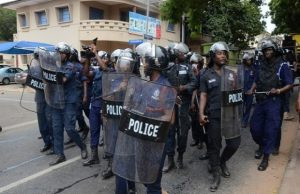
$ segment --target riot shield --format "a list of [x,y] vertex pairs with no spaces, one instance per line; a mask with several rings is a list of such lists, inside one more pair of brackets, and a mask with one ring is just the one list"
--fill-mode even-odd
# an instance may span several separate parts
[[44,93],[45,91],[45,99],[48,105],[54,108],[61,109],[65,108],[64,107],[64,99],[63,78],[63,74],[61,71],[61,63],[60,54],[56,52],[51,52],[44,50],[40,50],[39,53],[39,59],[42,70],[42,77],[45,84]]
[[222,68],[221,83],[222,100],[221,105],[221,129],[222,135],[226,138],[224,139],[229,139],[237,137],[241,135],[240,131],[241,127],[242,110],[243,94],[243,74],[239,72],[237,73],[225,67]]
[[131,181],[147,184],[154,183],[158,175],[164,147],[167,137],[176,97],[176,92],[174,88],[153,82],[146,81],[136,77],[131,77],[129,80],[126,92],[117,140],[114,154],[113,167],[113,172],[119,176]]
[[102,80],[102,100],[103,104],[102,109],[103,120],[104,142],[104,148],[106,153],[112,154],[114,153],[116,141],[118,135],[119,123],[126,91],[129,78],[133,74],[129,73],[124,73],[104,72]]
[[25,84],[30,87],[38,91],[39,91],[43,92],[45,87],[45,83],[43,83],[42,74],[42,70],[39,61],[37,59],[33,59],[28,69],[28,72]]

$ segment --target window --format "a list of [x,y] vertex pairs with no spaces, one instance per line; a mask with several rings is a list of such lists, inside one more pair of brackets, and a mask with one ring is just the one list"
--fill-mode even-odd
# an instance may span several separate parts
[[27,55],[21,55],[21,58],[22,64],[28,64],[28,60]]
[[71,20],[70,14],[69,7],[59,7],[61,8],[57,8],[58,12],[58,18],[59,22],[70,22]]
[[95,20],[104,19],[104,11],[100,9],[92,7],[90,7],[89,10],[89,19],[91,20]]
[[36,15],[37,25],[47,25],[48,23],[47,16],[45,11],[40,11],[36,12]]
[[25,14],[19,14],[19,22],[21,27],[28,27],[28,23],[27,18]]
[[3,63],[3,55],[0,55],[0,63]]
[[129,11],[120,11],[120,21],[129,22]]
[[175,25],[171,23],[168,23],[167,30],[169,32],[175,32]]

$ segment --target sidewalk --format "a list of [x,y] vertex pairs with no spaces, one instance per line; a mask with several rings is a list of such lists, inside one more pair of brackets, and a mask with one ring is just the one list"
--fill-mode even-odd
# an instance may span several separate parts
[[298,129],[297,134],[294,143],[294,144],[285,173],[279,192],[281,194],[296,194],[300,193],[300,146],[300,132]]

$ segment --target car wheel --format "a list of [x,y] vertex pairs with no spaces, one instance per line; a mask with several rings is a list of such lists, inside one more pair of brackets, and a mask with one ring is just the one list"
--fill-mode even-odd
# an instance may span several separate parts
[[4,85],[8,85],[10,82],[9,78],[4,78],[2,81],[2,82]]

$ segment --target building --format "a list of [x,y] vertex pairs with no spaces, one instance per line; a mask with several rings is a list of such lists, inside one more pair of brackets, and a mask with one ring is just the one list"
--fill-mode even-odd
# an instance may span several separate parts
[[[129,12],[135,12],[146,16],[146,9],[145,0],[17,0],[9,3],[2,4],[2,7],[17,11],[17,34],[15,40],[21,40],[42,42],[51,44],[55,44],[61,41],[67,42],[76,49],[81,50],[81,46],[90,44],[96,36],[98,39],[97,46],[99,50],[113,51],[118,48],[134,47],[128,44],[130,40],[138,40],[143,39],[143,34],[129,33]],[[160,36],[153,38],[153,42],[165,47],[170,42],[180,42],[180,24],[173,25],[166,21],[160,21]],[[159,3],[150,4],[150,12],[149,16],[153,18],[159,19]],[[28,59],[24,55],[21,59],[22,63],[27,63]]]

